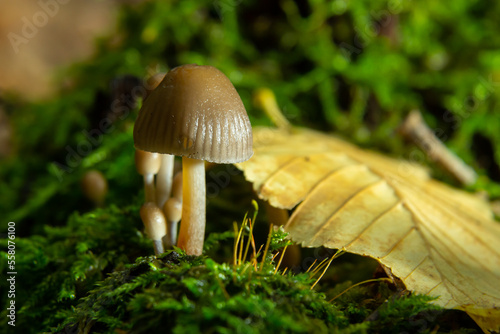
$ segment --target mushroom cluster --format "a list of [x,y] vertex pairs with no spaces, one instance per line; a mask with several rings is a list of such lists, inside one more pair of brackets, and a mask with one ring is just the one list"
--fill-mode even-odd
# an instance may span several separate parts
[[[190,64],[177,67],[168,72],[158,86],[146,98],[140,111],[134,129],[134,141],[136,149],[154,153],[182,156],[182,196],[178,190],[172,198],[177,200],[166,199],[164,203],[157,203],[159,207],[164,208],[167,216],[172,222],[167,221],[171,235],[167,237],[168,243],[175,243],[176,225],[173,221],[182,217],[177,246],[186,251],[190,255],[201,255],[204,241],[206,213],[205,161],[216,163],[235,163],[248,160],[252,155],[252,129],[244,106],[236,90],[228,78],[215,67]],[[182,205],[182,214],[177,213]],[[170,197],[170,188],[167,193]]]

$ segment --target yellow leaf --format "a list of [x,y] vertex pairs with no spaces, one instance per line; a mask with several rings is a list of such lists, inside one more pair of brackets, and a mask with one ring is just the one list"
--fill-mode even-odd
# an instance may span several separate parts
[[471,318],[478,324],[485,333],[499,333],[500,309],[496,308],[497,309],[484,309],[478,308],[471,306],[467,306],[460,308],[468,313]]
[[401,279],[409,290],[438,297],[435,303],[446,308],[461,308],[470,314],[484,328],[499,330],[500,322],[497,316],[500,305],[500,225],[494,221],[486,203],[473,195],[452,188],[431,179],[426,170],[411,163],[385,157],[379,154],[360,149],[339,139],[310,130],[294,128],[288,131],[266,128],[254,128],[254,155],[249,161],[238,164],[260,197],[276,207],[290,209],[296,207],[285,228],[293,240],[307,247],[323,246],[372,257],[391,269],[393,274]]

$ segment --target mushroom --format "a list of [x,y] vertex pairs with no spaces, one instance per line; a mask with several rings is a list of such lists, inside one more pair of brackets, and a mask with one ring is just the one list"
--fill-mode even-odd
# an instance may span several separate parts
[[106,179],[100,171],[96,170],[88,170],[83,176],[81,180],[81,184],[82,190],[85,196],[97,206],[100,207],[104,204],[104,200],[106,195],[108,191],[108,184]]
[[176,173],[173,179],[172,186],[172,197],[176,198],[180,201],[182,202],[183,193],[182,191],[183,185],[182,181],[183,179],[182,175],[182,171],[180,171]]
[[177,227],[178,223],[181,219],[182,215],[182,172],[180,171],[174,176],[172,183],[172,197],[168,199],[165,203],[163,207],[164,214],[167,219],[167,230],[168,232],[166,237],[164,240],[165,245],[169,248],[176,244],[177,232]]
[[165,216],[167,220],[167,229],[168,229],[166,237],[163,240],[167,248],[171,248],[175,244],[177,235],[177,227],[178,223],[181,219],[182,215],[182,201],[174,197],[170,197],[165,203],[163,209]]
[[153,240],[154,246],[155,254],[158,255],[164,252],[164,249],[162,239],[166,234],[166,222],[165,217],[161,209],[157,207],[154,202],[147,202],[143,204],[140,210],[140,216],[142,221],[145,226],[147,235]]
[[158,154],[136,149],[135,154],[135,163],[137,171],[141,176],[142,174],[144,179],[145,197],[145,202],[154,202],[155,198],[154,175],[158,173],[160,166],[161,161]]
[[201,255],[203,247],[206,215],[205,198],[206,193],[204,161],[219,163],[235,163],[248,160],[252,155],[252,129],[244,106],[236,90],[228,78],[220,71],[214,67],[191,64],[177,67],[169,71],[158,87],[145,100],[134,127],[134,140],[136,148],[148,151],[182,156],[183,168],[183,200],[182,219],[179,236],[178,246],[191,255]]

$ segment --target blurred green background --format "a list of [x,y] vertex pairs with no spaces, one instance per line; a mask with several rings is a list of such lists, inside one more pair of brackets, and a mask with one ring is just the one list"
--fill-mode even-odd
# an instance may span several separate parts
[[[3,116],[10,125],[10,156],[2,157],[1,212],[7,213],[22,207],[37,191],[54,162],[67,166],[66,157],[72,149],[78,151],[78,143],[87,139],[81,131],[99,130],[99,124],[109,113],[120,114],[126,109],[131,110],[104,140],[117,135],[115,129],[126,131],[135,118],[137,108],[130,101],[141,94],[139,87],[152,74],[186,63],[212,65],[223,71],[238,89],[254,125],[271,123],[252,102],[252,93],[258,87],[269,87],[275,92],[280,107],[292,123],[335,133],[365,147],[381,150],[402,158],[410,158],[414,147],[397,135],[396,129],[411,109],[420,108],[428,124],[447,145],[482,175],[474,189],[486,189],[494,197],[500,196],[499,186],[488,181],[500,182],[500,124],[497,108],[500,84],[499,4],[482,1],[455,1],[448,5],[431,1],[327,1],[287,0],[267,2],[235,0],[208,1],[150,1],[124,6],[120,11],[116,32],[97,40],[94,56],[59,73],[60,94],[49,101],[34,103],[23,102],[23,97],[3,92]],[[87,152],[83,146],[79,155],[86,163],[63,174],[68,177],[97,162],[90,161],[99,145],[93,145]],[[434,174],[448,181],[453,180],[437,168]],[[16,164],[17,157],[22,157],[22,167]],[[420,159],[423,164],[433,164],[426,159]]]
[[[500,99],[500,2],[458,0],[450,2],[398,0],[394,1],[302,0],[256,1],[234,0],[184,0],[180,1],[148,1],[126,4],[120,8],[115,32],[96,40],[94,55],[57,73],[59,89],[57,97],[28,103],[22,94],[2,91],[0,125],[4,134],[0,159],[0,232],[6,231],[6,221],[16,221],[18,237],[39,234],[62,241],[72,229],[57,233],[45,226],[64,227],[69,216],[71,226],[77,226],[79,219],[74,212],[86,212],[93,207],[82,195],[79,184],[83,172],[92,168],[103,172],[111,186],[106,203],[131,209],[126,214],[128,220],[138,221],[136,210],[142,199],[142,181],[133,164],[132,128],[148,78],[152,75],[186,63],[215,66],[228,76],[240,94],[253,125],[271,125],[270,119],[253,103],[254,90],[264,87],[272,89],[285,116],[294,124],[333,133],[359,145],[430,166],[435,176],[447,182],[455,183],[448,174],[422,155],[412,155],[416,148],[397,134],[397,129],[411,109],[420,109],[427,123],[446,145],[479,173],[479,180],[468,190],[485,191],[494,199],[500,197]],[[209,199],[209,219],[240,219],[249,206],[250,186],[245,184],[235,195],[229,187],[220,199]],[[40,274],[32,267],[34,281],[42,272],[49,272],[50,256],[40,268]],[[28,268],[34,260],[30,258],[20,262]],[[98,268],[109,268],[107,262]]]

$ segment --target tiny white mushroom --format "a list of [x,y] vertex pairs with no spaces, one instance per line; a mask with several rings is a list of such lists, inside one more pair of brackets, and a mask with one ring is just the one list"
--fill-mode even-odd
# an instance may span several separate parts
[[183,186],[182,177],[183,179],[182,172],[183,171],[178,171],[175,175],[173,179],[171,197],[177,198],[178,200],[182,202],[183,192],[182,193]]
[[155,202],[147,202],[141,207],[140,212],[140,216],[142,221],[145,226],[147,235],[153,240],[154,246],[155,254],[158,255],[164,252],[164,249],[162,239],[166,234],[166,222],[165,217],[162,210],[156,206]]
[[172,197],[164,203],[163,210],[165,215],[167,219],[167,228],[168,232],[166,237],[164,238],[164,242],[167,248],[171,248],[172,246],[176,245],[177,238],[178,224],[181,218],[182,214],[182,196],[183,198],[182,189],[182,170],[176,173],[172,183],[172,192],[171,190]]
[[174,155],[166,154],[160,154],[161,166],[157,175],[156,180],[156,202],[159,207],[163,207],[168,198],[171,196],[172,181],[174,169]]
[[140,175],[143,175],[144,180],[145,198],[145,202],[154,202],[155,198],[154,175],[158,173],[160,166],[161,161],[158,154],[136,149],[135,154],[135,163],[137,171]]
[[167,226],[168,230],[167,232],[167,236],[163,239],[165,243],[167,248],[171,248],[172,246],[176,244],[177,233],[178,227],[178,223],[181,219],[182,215],[182,202],[178,198],[172,197],[165,202],[163,209],[167,222]]

